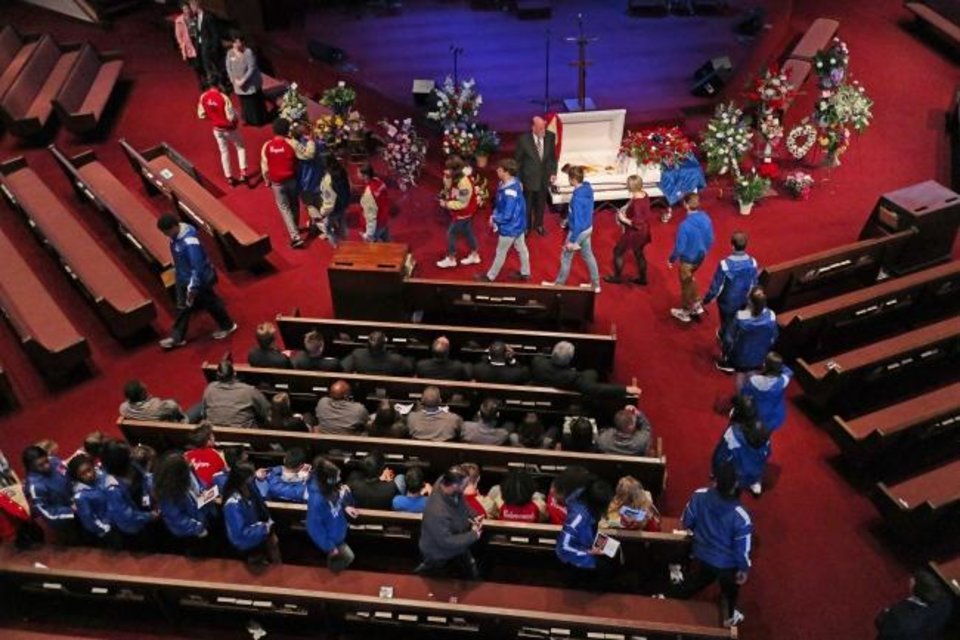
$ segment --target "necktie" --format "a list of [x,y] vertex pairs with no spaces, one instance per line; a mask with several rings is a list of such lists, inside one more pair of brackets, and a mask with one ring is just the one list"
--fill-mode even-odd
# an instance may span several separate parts
[[535,142],[538,154],[539,159],[543,160],[543,139],[539,136],[535,136]]

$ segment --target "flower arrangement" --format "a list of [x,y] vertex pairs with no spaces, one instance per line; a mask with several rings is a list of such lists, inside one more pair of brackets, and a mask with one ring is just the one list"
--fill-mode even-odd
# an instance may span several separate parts
[[849,62],[849,51],[846,43],[835,37],[828,49],[818,52],[813,59],[813,68],[818,77],[821,88],[828,89],[839,87],[843,82]]
[[427,118],[442,123],[445,129],[447,124],[470,122],[475,121],[482,103],[482,96],[476,90],[476,83],[474,79],[465,80],[457,87],[451,76],[447,76],[442,87],[433,89],[437,100],[436,110],[427,113]]
[[488,180],[481,172],[477,171],[474,176],[474,192],[477,198],[477,205],[481,208],[485,206],[490,200],[490,190]]
[[741,177],[739,163],[744,154],[749,150],[753,133],[747,126],[742,110],[732,102],[717,104],[714,116],[708,123],[706,129],[703,133],[701,147],[706,157],[708,171],[723,174],[730,170],[737,178]]
[[478,140],[477,124],[470,122],[452,122],[445,125],[443,135],[441,141],[442,150],[445,155],[458,155],[464,158],[469,158],[474,156],[477,150]]
[[801,159],[808,154],[817,141],[817,129],[805,119],[803,122],[791,129],[786,139],[786,146],[789,153],[797,160]]
[[348,113],[356,99],[356,92],[343,81],[339,81],[336,86],[324,91],[320,100],[321,104],[329,107],[337,113]]
[[758,129],[761,136],[769,145],[774,146],[780,142],[784,135],[784,128],[779,117],[775,111],[768,111],[763,113],[759,121]]
[[760,175],[754,171],[749,174],[738,178],[736,182],[735,191],[738,200],[741,204],[746,205],[754,203],[761,198],[765,196],[771,184],[770,180]]
[[776,65],[770,65],[755,81],[754,86],[750,94],[750,98],[760,103],[761,112],[773,110],[779,111],[783,110],[796,94],[795,88],[791,85],[789,72],[784,72]]
[[848,148],[851,135],[849,130],[846,126],[840,125],[832,125],[820,130],[817,141],[820,148],[828,157],[832,159],[833,164],[839,164],[839,156],[843,154]]
[[832,108],[831,116],[839,123],[847,124],[859,133],[865,130],[869,125],[872,118],[872,110],[873,102],[867,95],[863,86],[854,80],[854,82],[840,86],[834,94],[828,99]]
[[403,120],[383,120],[379,123],[386,135],[386,142],[383,154],[384,159],[391,171],[395,174],[399,189],[404,191],[411,186],[415,185],[425,161],[427,142],[420,137],[413,125],[411,117]]
[[307,113],[307,105],[303,96],[298,93],[298,83],[292,82],[280,100],[281,107],[278,116],[291,122],[295,122],[303,120]]
[[496,131],[484,126],[479,128],[477,135],[476,153],[478,156],[483,155],[490,156],[499,150],[501,142],[500,138]]
[[806,200],[810,197],[814,180],[810,175],[801,171],[794,171],[786,176],[784,180],[784,185],[786,189],[795,199]]
[[324,116],[317,120],[314,126],[314,135],[324,140],[328,148],[335,149],[345,146],[351,140],[357,140],[363,137],[366,130],[366,124],[362,115],[356,111],[351,111],[345,115],[335,114]]
[[691,153],[695,151],[696,145],[676,126],[671,127],[660,127],[648,130],[635,132],[628,132],[621,145],[621,152],[634,158],[638,164],[662,164],[669,167],[677,166]]

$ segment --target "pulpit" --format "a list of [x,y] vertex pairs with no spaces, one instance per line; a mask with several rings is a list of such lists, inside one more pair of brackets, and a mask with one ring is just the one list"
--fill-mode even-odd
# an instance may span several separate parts
[[335,251],[327,270],[334,314],[338,318],[390,321],[403,320],[403,280],[413,269],[413,261],[407,244],[394,243],[342,242]]

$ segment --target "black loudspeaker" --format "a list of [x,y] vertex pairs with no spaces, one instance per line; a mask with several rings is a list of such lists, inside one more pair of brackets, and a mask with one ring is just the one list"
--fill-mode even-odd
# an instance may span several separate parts
[[764,28],[765,22],[765,12],[763,7],[756,7],[747,12],[744,18],[733,27],[736,34],[750,37],[754,36]]
[[732,74],[732,64],[729,57],[723,56],[710,59],[694,72],[694,79],[693,94],[700,97],[709,97],[718,93],[724,86]]
[[307,46],[308,54],[311,59],[331,64],[335,64],[343,61],[346,57],[345,51],[335,46],[326,44],[316,40],[309,40]]

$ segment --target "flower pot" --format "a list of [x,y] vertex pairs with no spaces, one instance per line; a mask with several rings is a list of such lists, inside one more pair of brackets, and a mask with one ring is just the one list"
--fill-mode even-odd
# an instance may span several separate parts
[[754,202],[746,202],[738,201],[739,207],[739,211],[741,215],[750,215],[752,211],[753,205],[754,207]]
[[477,168],[487,168],[489,161],[489,156],[486,154],[477,154],[475,158],[475,163]]

